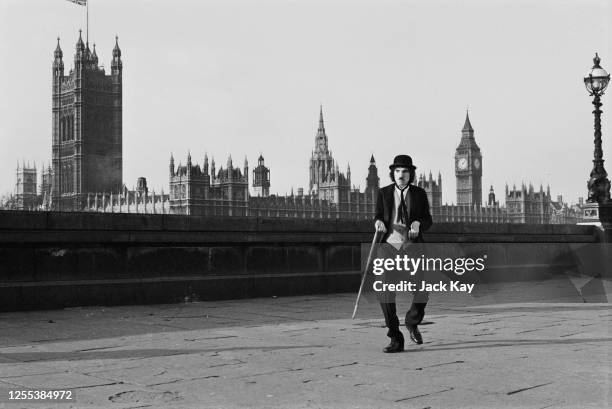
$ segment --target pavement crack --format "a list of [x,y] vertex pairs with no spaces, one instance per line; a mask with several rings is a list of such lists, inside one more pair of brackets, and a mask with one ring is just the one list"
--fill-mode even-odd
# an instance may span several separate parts
[[400,402],[412,399],[428,396],[453,390],[455,388],[451,387],[450,388],[433,392],[425,394],[417,395],[399,399],[398,399],[393,402]]
[[488,323],[501,321],[499,320],[501,319],[493,319],[491,320],[483,321],[469,324],[472,325],[476,325]]
[[318,327],[312,327],[314,328],[310,328],[292,329],[280,331],[283,333],[296,332],[306,331],[317,330],[320,328]]
[[437,367],[447,365],[462,363],[464,363],[466,362],[462,360],[458,360],[456,361],[448,362],[436,364],[424,367],[415,368],[415,370],[420,370],[428,368]]
[[208,376],[197,377],[182,379],[177,379],[170,381],[151,384],[145,385],[148,387],[171,384],[179,382],[186,382],[196,380],[207,379],[214,378],[218,378],[221,376],[217,375],[206,375]]
[[523,388],[508,392],[507,395],[511,395],[525,391],[536,388],[548,385],[553,383],[554,382],[550,382],[542,384],[541,384],[529,387]]
[[125,383],[122,381],[117,381],[115,382],[107,383],[91,385],[65,388],[66,389],[76,390],[77,389],[85,389],[103,386],[117,385],[121,385]]
[[70,372],[67,370],[63,371],[55,371],[51,372],[35,373],[30,373],[23,375],[15,375],[3,376],[0,380],[5,379],[9,379],[25,377],[33,376],[46,375],[57,374]]
[[114,346],[99,347],[83,349],[76,351],[79,352],[84,352],[109,349],[113,348],[124,347],[126,346],[124,345],[112,345]]
[[186,337],[185,341],[192,341],[211,340],[221,339],[232,338],[236,338],[239,336],[233,335],[227,335],[225,336],[207,337],[199,338],[187,339]]
[[208,366],[208,368],[215,368],[224,366],[239,365],[247,363],[244,361],[238,361],[240,362],[225,363],[213,365]]
[[533,332],[541,330],[540,328],[536,328],[538,329],[534,329],[522,331],[516,332],[516,334],[520,334],[525,333]]
[[358,362],[356,360],[355,362],[344,364],[332,366],[323,368],[324,369],[331,369],[341,367],[349,366],[358,364]]

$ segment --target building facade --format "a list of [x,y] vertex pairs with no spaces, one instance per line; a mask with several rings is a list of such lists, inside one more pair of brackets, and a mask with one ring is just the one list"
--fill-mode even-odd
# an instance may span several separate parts
[[461,132],[462,134],[460,142],[455,153],[455,172],[457,183],[457,205],[470,207],[482,205],[482,155],[474,137],[474,130],[471,125],[468,112],[466,117],[464,125]]
[[418,185],[426,190],[430,204],[432,217],[435,222],[453,223],[458,222],[485,223],[508,223],[507,211],[495,199],[495,194],[491,185],[488,201],[484,203],[482,199],[482,155],[474,136],[474,130],[470,122],[469,113],[467,113],[461,133],[461,139],[455,151],[456,204],[443,203],[442,196],[442,179],[439,173],[436,181],[430,172],[428,179],[422,174],[418,179]]
[[[249,191],[249,167],[246,157],[242,168],[233,165],[231,155],[224,166],[218,167],[205,155],[201,165],[193,163],[189,153],[185,165],[175,163],[171,154],[169,169],[169,193],[149,193],[145,178],[140,178],[135,189],[130,191],[123,185],[122,164],[122,59],[117,37],[113,49],[109,75],[99,64],[95,46],[91,50],[79,34],[72,69],[66,74],[64,69],[63,52],[58,41],[52,65],[52,166],[43,167],[39,192],[36,167],[17,166],[15,192],[0,203],[5,208],[81,211],[158,212],[187,215],[208,215],[319,218],[373,219],[380,181],[374,155],[370,158],[364,192],[353,185],[350,165],[342,172],[331,151],[321,107],[309,164],[308,189],[298,188],[297,193],[283,196],[271,194],[270,170],[261,153],[252,172],[253,195]],[[419,175],[413,183],[424,189],[428,197],[434,222],[523,223],[574,223],[589,217],[578,215],[590,210],[581,205],[570,206],[559,199],[552,202],[549,187],[545,194],[542,187],[536,192],[531,184],[509,190],[506,185],[505,205],[501,206],[491,185],[486,202],[482,198],[483,159],[467,112],[459,143],[455,151],[456,204],[443,203],[441,173],[434,179],[432,173]]]
[[319,124],[317,132],[315,136],[315,147],[311,154],[309,172],[310,170],[309,190],[310,194],[321,199],[337,203],[346,201],[350,190],[350,166],[348,166],[346,175],[340,172],[338,164],[335,163],[328,145],[328,139],[325,129],[322,108],[321,106],[319,118]]
[[319,124],[315,137],[315,146],[310,159],[310,176],[308,194],[301,188],[287,196],[270,195],[270,169],[266,167],[263,155],[259,156],[257,166],[253,171],[253,179],[252,184],[254,195],[249,194],[249,169],[246,157],[242,169],[234,167],[230,156],[226,168],[215,169],[214,158],[209,166],[208,157],[205,156],[202,166],[192,163],[191,154],[187,158],[187,164],[175,166],[174,157],[170,158],[170,212],[176,214],[197,215],[251,216],[274,217],[369,219],[374,216],[376,200],[379,187],[379,181],[376,164],[373,155],[370,160],[365,193],[351,185],[351,173],[349,164],[346,174],[341,172],[331,153],[324,125],[322,108],[319,117]]
[[265,166],[265,161],[261,153],[258,159],[258,165],[253,170],[253,186],[254,196],[259,197],[270,197],[270,169]]
[[37,170],[35,165],[33,166],[26,165],[24,161],[21,166],[17,165],[16,174],[15,196],[15,200],[14,204],[16,209],[25,210],[35,210],[38,206],[37,177]]
[[74,66],[66,76],[64,70],[63,53],[58,40],[52,67],[52,196],[53,208],[59,210],[79,210],[85,207],[85,200],[88,193],[103,192],[119,192],[122,188],[122,61],[117,39],[112,53],[111,70],[109,76],[99,64],[95,46],[90,51],[89,44],[84,43],[79,32],[74,59]]
[[248,163],[245,157],[243,170],[234,167],[231,156],[228,158],[226,168],[220,167],[217,171],[214,159],[210,162],[210,169],[207,155],[205,155],[202,165],[192,163],[191,153],[188,153],[186,165],[179,164],[175,169],[174,159],[171,155],[169,168],[170,176],[170,212],[174,214],[193,215],[209,215],[242,216],[248,215],[248,202],[249,198],[248,185]]
[[506,209],[508,216],[509,223],[544,224],[551,224],[551,213],[552,207],[549,187],[545,193],[541,184],[538,192],[534,191],[533,185],[529,184],[529,186],[522,184],[519,190],[514,185],[511,191],[506,184]]

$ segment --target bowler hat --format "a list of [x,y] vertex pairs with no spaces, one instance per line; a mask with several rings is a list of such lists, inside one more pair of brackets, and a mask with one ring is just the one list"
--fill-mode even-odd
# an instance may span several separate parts
[[411,169],[417,169],[415,168],[417,167],[412,164],[412,159],[410,156],[406,155],[399,155],[394,158],[394,162],[388,167],[392,170],[398,167],[410,168]]

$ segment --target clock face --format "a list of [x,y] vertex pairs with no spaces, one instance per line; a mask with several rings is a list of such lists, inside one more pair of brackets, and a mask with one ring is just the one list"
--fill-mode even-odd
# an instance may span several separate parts
[[460,158],[457,163],[457,166],[459,170],[463,170],[467,169],[468,165],[468,163],[467,158],[463,158],[465,157],[461,158]]
[[474,161],[474,165],[476,169],[479,169],[480,167],[480,161],[477,157]]

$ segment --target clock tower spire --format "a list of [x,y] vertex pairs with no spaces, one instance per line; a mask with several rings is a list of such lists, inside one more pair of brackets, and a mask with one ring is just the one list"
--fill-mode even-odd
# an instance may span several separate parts
[[457,204],[463,206],[472,206],[475,204],[481,207],[482,201],[482,155],[474,137],[474,130],[471,124],[469,116],[469,112],[466,112],[465,122],[461,132],[461,139],[455,154],[455,168],[457,191]]

